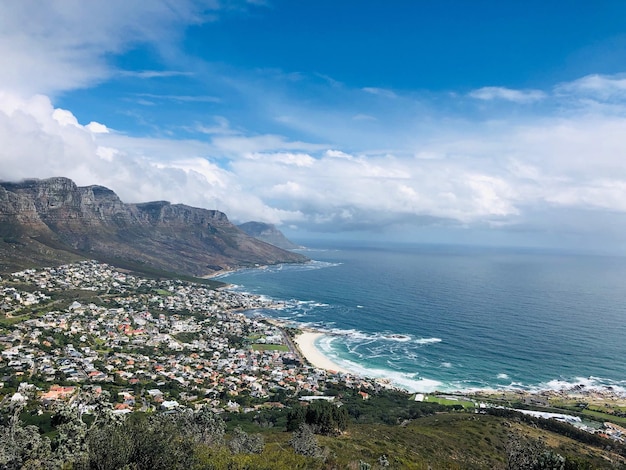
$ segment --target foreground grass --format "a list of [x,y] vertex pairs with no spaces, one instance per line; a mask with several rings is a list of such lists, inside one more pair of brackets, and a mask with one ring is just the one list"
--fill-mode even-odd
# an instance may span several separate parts
[[[442,413],[412,420],[404,425],[352,424],[343,435],[336,437],[317,436],[320,445],[326,448],[328,457],[325,463],[310,459],[307,467],[293,467],[298,468],[358,468],[359,462],[368,463],[375,469],[381,456],[386,456],[390,469],[507,469],[507,444],[512,435],[520,435],[543,441],[556,452],[572,461],[582,463],[577,468],[604,469],[625,468],[623,459],[607,450],[591,447],[568,438],[521,423],[493,416],[467,413]],[[266,442],[266,451],[276,452],[282,448],[284,452],[292,453],[287,441],[291,438],[290,432],[263,432]]]
[[328,468],[323,460],[297,455],[279,443],[273,443],[266,446],[263,452],[259,454],[243,454],[233,455],[228,449],[223,447],[218,449],[205,447],[197,450],[195,457],[196,463],[192,468],[195,470],[272,470],[323,469]]

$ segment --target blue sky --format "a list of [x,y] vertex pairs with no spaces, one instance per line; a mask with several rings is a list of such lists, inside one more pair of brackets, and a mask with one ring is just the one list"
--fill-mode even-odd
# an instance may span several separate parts
[[100,184],[113,188],[127,203],[161,199],[225,211],[233,221],[262,220],[274,223],[295,238],[321,236],[563,247],[624,252],[626,221],[626,3],[620,1],[583,2],[347,1],[126,1],[89,2],[62,0],[46,2],[0,0],[0,179],[66,175],[81,185]]

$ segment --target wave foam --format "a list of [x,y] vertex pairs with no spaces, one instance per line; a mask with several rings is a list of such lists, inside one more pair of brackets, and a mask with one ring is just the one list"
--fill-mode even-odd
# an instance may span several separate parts
[[415,338],[408,334],[399,334],[388,332],[381,332],[369,333],[354,329],[349,329],[331,328],[327,330],[329,334],[346,337],[352,340],[370,341],[386,341],[403,343],[412,342],[415,344],[424,345],[433,344],[441,342],[442,338]]
[[422,345],[433,344],[438,343],[442,341],[440,338],[422,338],[415,340],[415,343]]
[[296,264],[282,265],[284,266],[288,266],[292,271],[307,270],[322,269],[326,268],[335,267],[342,265],[344,263],[335,262],[331,262],[315,260],[312,260],[308,262],[303,264]]
[[342,263],[312,260],[308,262],[300,264],[282,264],[262,266],[251,268],[239,269],[231,271],[228,271],[212,276],[212,279],[222,279],[241,274],[277,273],[283,271],[305,271],[321,269],[332,267],[340,266]]
[[[537,393],[549,391],[570,394],[575,393],[595,393],[601,395],[608,394],[621,397],[626,399],[626,381],[615,381],[595,377],[583,378],[578,377],[570,381],[560,378],[537,384],[529,384],[516,381],[511,381],[508,385],[496,384],[489,382],[476,381],[478,382],[462,381],[452,382],[443,386],[442,391],[456,391],[462,393],[472,393],[488,391],[492,392],[501,391],[511,391],[518,392]],[[501,375],[507,374],[499,374],[498,378],[504,379]]]
[[570,381],[561,378],[552,380],[544,383],[541,383],[536,387],[540,390],[547,390],[567,392],[591,392],[602,393],[608,391],[621,396],[626,397],[626,380],[620,381],[619,382],[591,376],[592,377],[576,377]]
[[[357,375],[377,379],[387,379],[391,385],[413,392],[429,393],[441,389],[443,383],[439,381],[422,377],[417,373],[409,373],[398,370],[391,360],[386,361],[388,368],[376,368],[368,367],[362,363],[348,359],[337,354],[333,347],[333,343],[340,337],[336,335],[327,335],[320,338],[316,343],[319,352],[338,365],[347,370]],[[360,359],[369,360],[377,356],[365,356],[355,351],[350,352]]]
[[[388,379],[392,385],[414,392],[428,393],[436,391],[470,393],[485,391],[519,391],[534,393],[549,390],[570,393],[581,392],[607,393],[626,397],[626,380],[617,382],[596,377],[578,378],[570,380],[560,378],[536,384],[523,383],[518,381],[511,381],[509,375],[505,373],[494,374],[497,379],[463,379],[444,382],[436,379],[423,377],[418,373],[407,372],[406,360],[408,351],[405,350],[407,342],[397,342],[399,349],[394,353],[393,343],[382,344],[376,341],[383,337],[379,334],[368,334],[355,330],[334,330],[321,338],[316,345],[321,353],[343,368],[363,377]],[[337,340],[347,349],[347,357],[335,348]],[[452,368],[451,362],[438,362],[440,368]],[[425,367],[420,361],[424,358],[416,358],[415,367]],[[379,361],[376,365],[372,364],[372,360]],[[354,340],[345,342],[345,337]]]

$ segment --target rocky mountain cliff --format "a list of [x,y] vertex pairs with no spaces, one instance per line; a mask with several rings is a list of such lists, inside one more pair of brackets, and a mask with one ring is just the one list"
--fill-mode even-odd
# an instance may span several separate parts
[[238,225],[239,228],[249,235],[265,242],[286,250],[293,250],[301,247],[287,239],[281,231],[276,228],[273,224],[263,223],[261,222],[251,221]]
[[140,268],[163,270],[196,276],[204,276],[223,269],[287,262],[304,262],[306,257],[283,250],[249,236],[230,222],[224,213],[161,201],[138,204],[124,204],[112,190],[101,186],[78,187],[71,179],[59,177],[42,180],[31,179],[16,183],[0,182],[0,269],[5,271],[15,267],[66,262],[79,257],[93,258],[112,263],[124,264]]

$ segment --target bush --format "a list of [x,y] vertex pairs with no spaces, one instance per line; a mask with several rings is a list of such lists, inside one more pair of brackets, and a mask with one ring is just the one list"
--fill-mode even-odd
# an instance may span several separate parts
[[314,433],[310,426],[304,423],[302,423],[298,429],[293,433],[292,438],[289,443],[293,448],[295,453],[301,455],[309,457],[319,458],[323,457],[323,452],[317,441]]
[[511,435],[507,446],[508,470],[565,470],[565,458],[547,448],[543,442],[536,440],[525,438],[518,435]]
[[235,454],[245,453],[250,454],[257,454],[262,452],[264,447],[264,440],[262,436],[258,434],[250,435],[243,431],[240,427],[236,427],[233,432],[233,436],[228,445],[231,451]]

